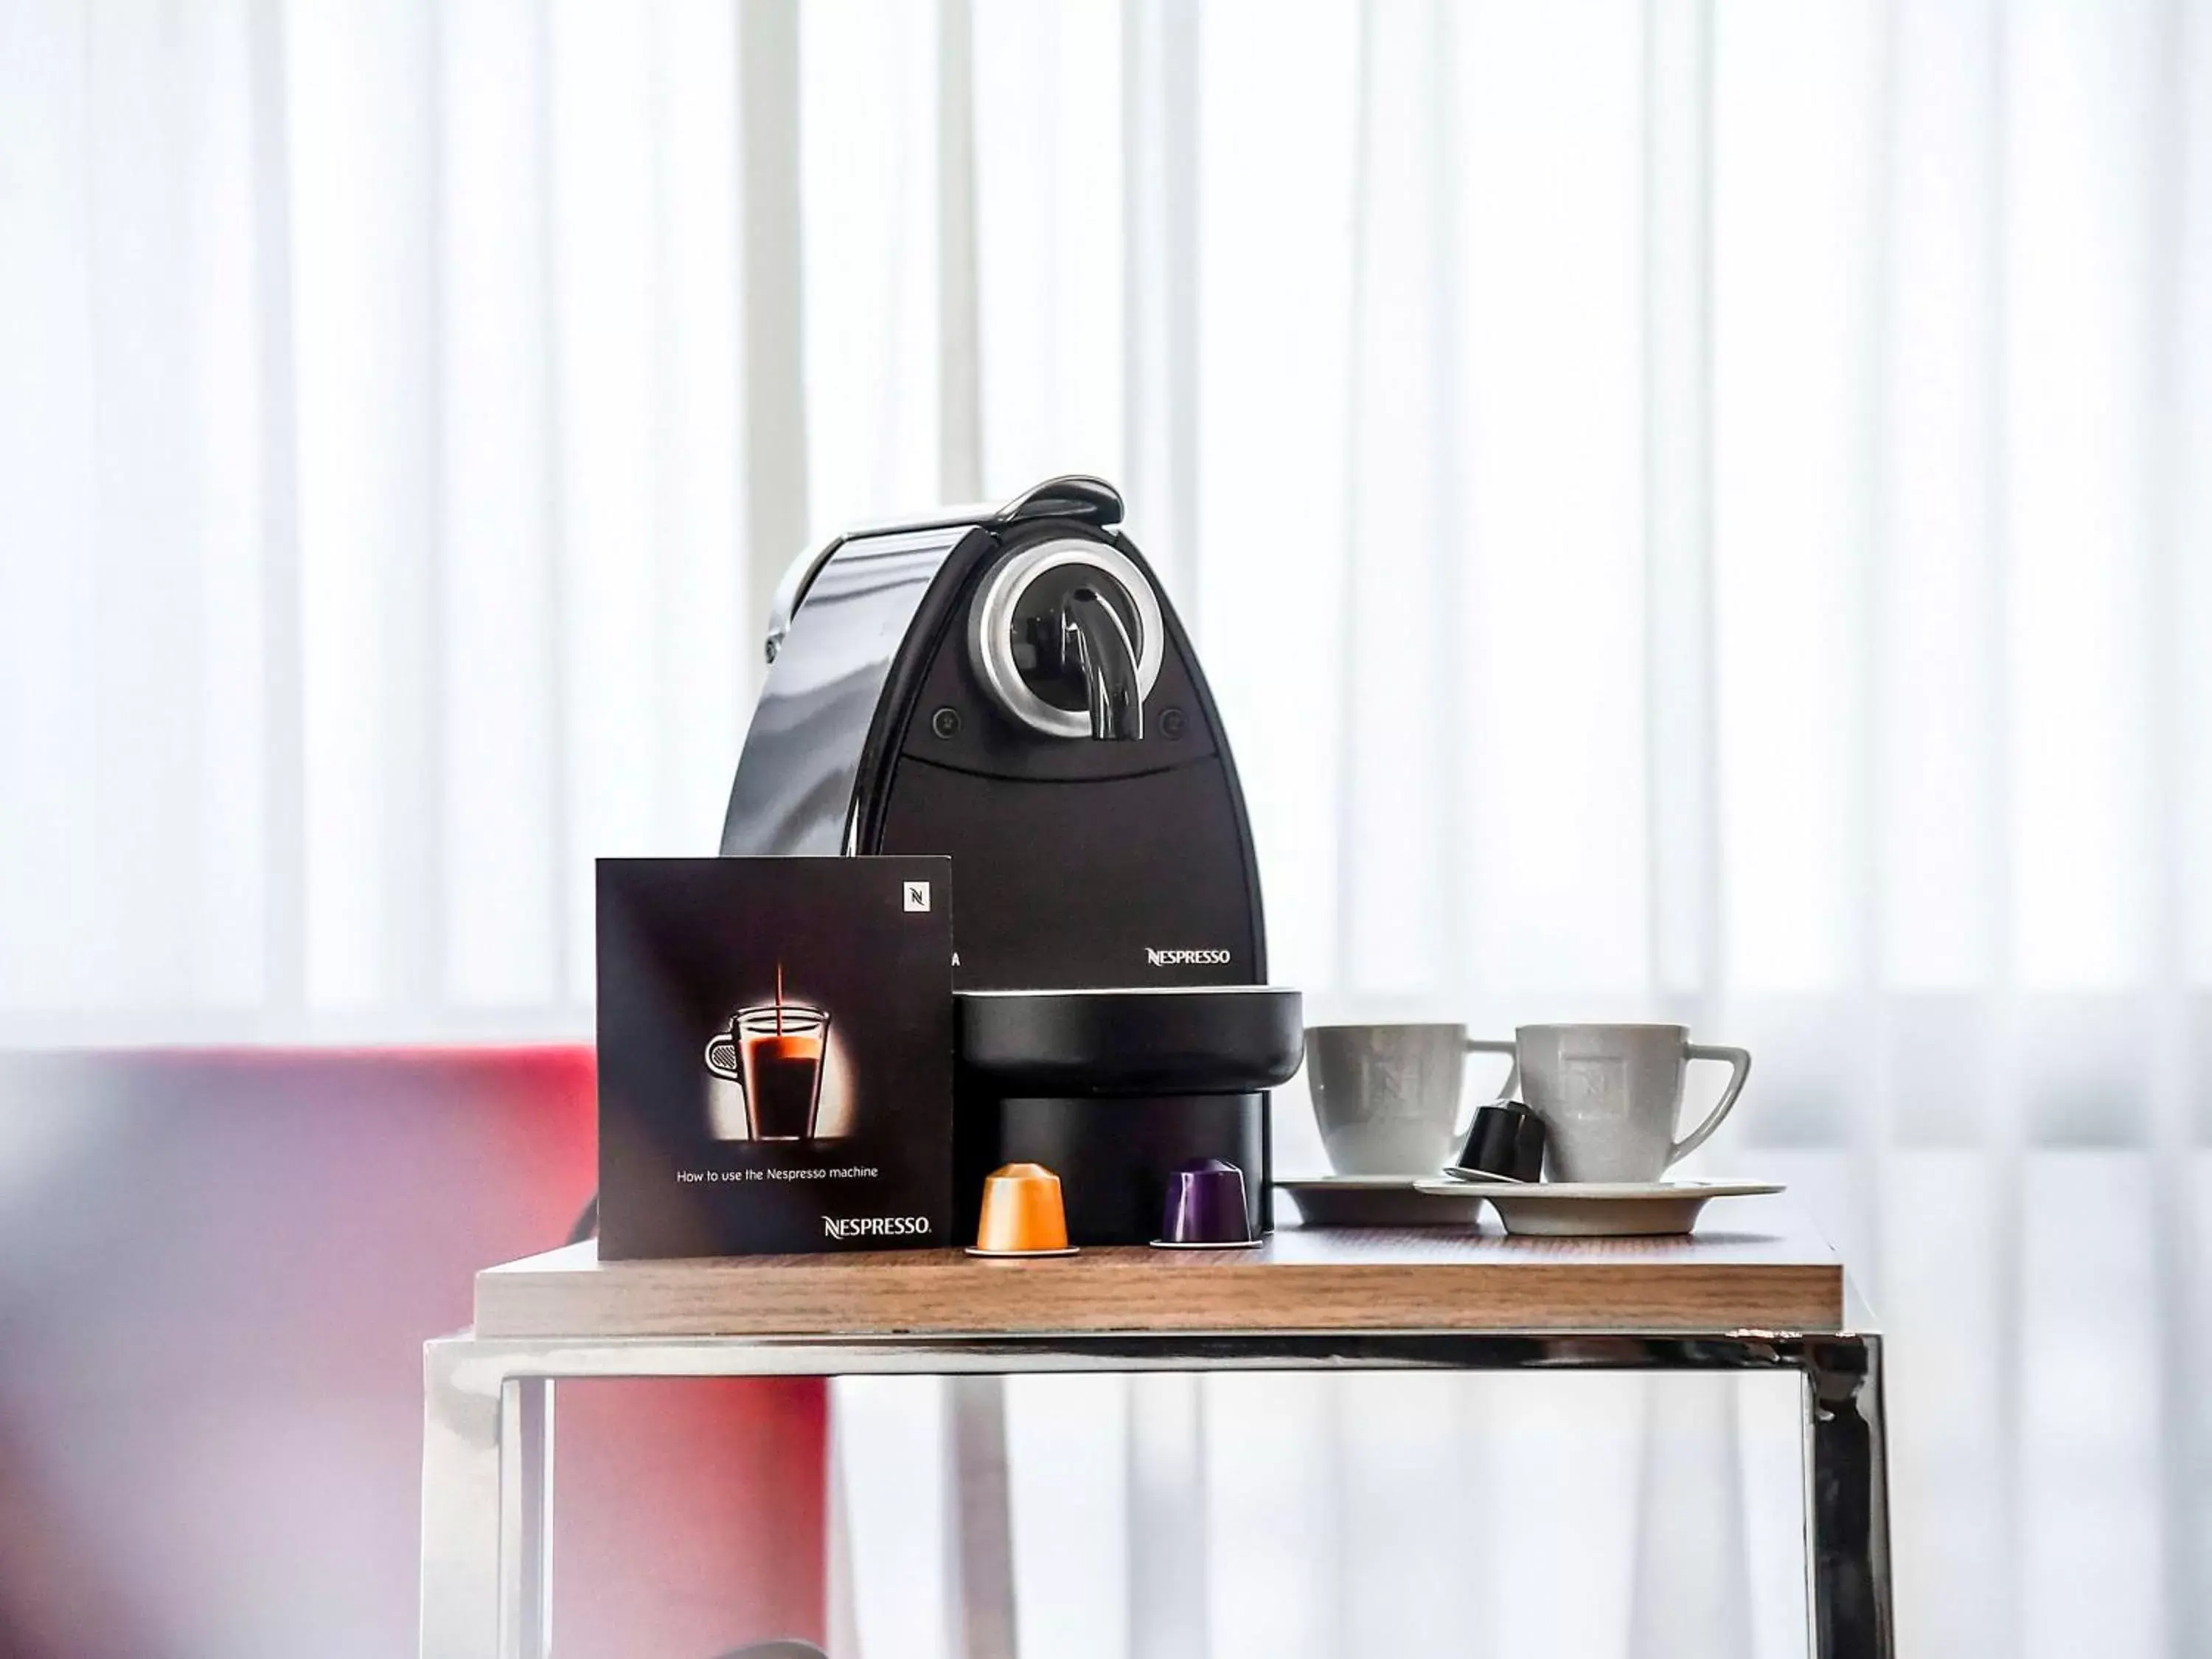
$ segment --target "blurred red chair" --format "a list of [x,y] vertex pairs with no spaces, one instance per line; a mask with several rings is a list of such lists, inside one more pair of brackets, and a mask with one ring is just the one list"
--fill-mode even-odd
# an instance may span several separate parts
[[[421,1426],[420,1343],[468,1322],[476,1268],[561,1243],[595,1182],[592,1057],[587,1048],[507,1050],[149,1051],[0,1055],[0,1659],[386,1658],[414,1651]],[[556,1626],[563,1656],[707,1656],[769,1638],[823,1639],[825,1389],[817,1381],[569,1383],[559,1394]]]

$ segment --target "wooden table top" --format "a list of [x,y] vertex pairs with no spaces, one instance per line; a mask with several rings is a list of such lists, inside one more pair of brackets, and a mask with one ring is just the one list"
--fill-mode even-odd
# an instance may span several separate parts
[[476,1334],[482,1337],[648,1338],[681,1336],[1213,1331],[1835,1331],[1844,1325],[1844,1277],[1841,1259],[1788,1197],[1759,1197],[1717,1203],[1691,1237],[1575,1240],[1506,1237],[1490,1220],[1482,1231],[1283,1228],[1257,1249],[1209,1253],[1094,1247],[1072,1257],[1020,1261],[978,1259],[957,1250],[916,1250],[600,1263],[590,1242],[489,1268],[476,1277]]

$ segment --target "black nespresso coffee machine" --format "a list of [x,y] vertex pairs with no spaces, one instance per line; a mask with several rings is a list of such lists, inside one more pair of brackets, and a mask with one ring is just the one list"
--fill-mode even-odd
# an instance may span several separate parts
[[1243,1169],[1255,1227],[1267,1226],[1271,1152],[1266,1090],[1289,1079],[1301,1055],[1297,994],[1267,986],[1261,900],[1245,808],[1218,715],[1185,635],[1139,551],[1119,532],[1122,500],[1103,480],[1071,476],[1046,482],[1000,508],[958,509],[846,534],[791,566],[776,595],[766,643],[769,668],[732,785],[720,848],[724,854],[944,854],[953,857],[960,1073],[955,1150],[960,1225],[971,1228],[984,1175],[1003,1162],[1038,1161],[1060,1174],[1076,1243],[1137,1243],[1152,1236],[1167,1173],[1190,1158],[1223,1157]]

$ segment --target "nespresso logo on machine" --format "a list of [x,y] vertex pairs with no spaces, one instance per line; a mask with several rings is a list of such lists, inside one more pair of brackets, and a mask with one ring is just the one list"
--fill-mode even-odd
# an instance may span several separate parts
[[857,1237],[905,1237],[926,1235],[931,1231],[931,1220],[924,1215],[893,1217],[836,1218],[828,1216],[823,1218],[825,1236],[840,1240]]
[[1164,950],[1145,947],[1147,965],[1154,967],[1194,965],[1224,965],[1231,961],[1231,952],[1224,949],[1170,949]]

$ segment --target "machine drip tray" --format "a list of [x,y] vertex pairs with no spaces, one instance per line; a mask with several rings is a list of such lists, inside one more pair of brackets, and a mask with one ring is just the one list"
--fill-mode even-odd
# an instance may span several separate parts
[[1302,995],[1294,989],[1268,985],[969,991],[956,994],[960,1063],[1006,1095],[1128,1096],[1243,1092],[1273,1088],[1294,1076],[1303,1055]]

